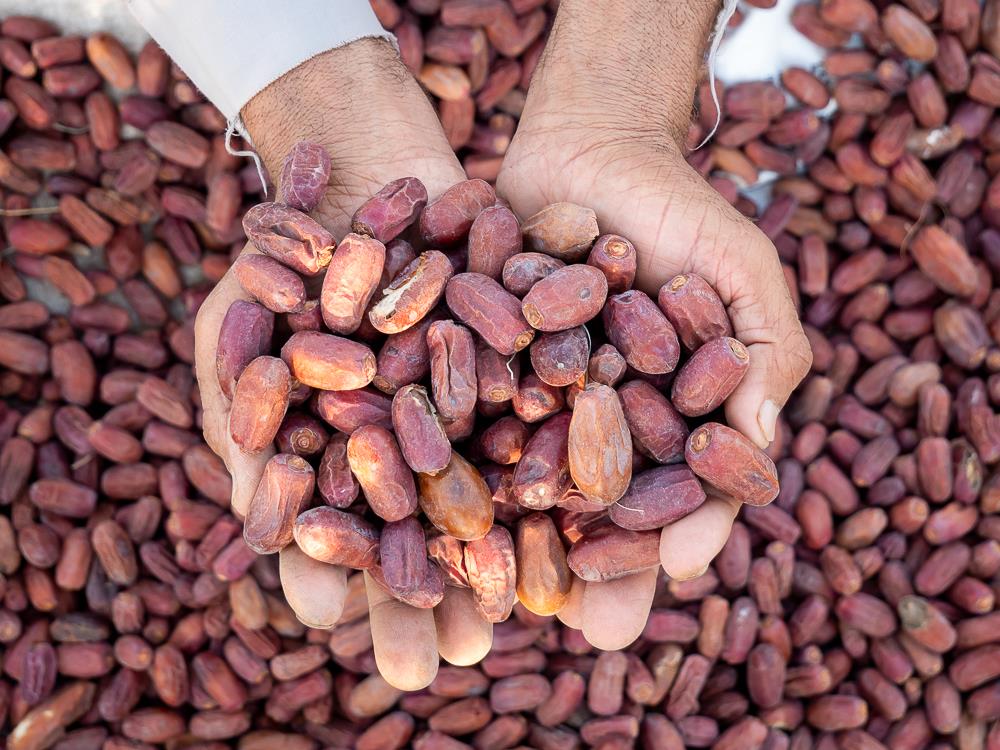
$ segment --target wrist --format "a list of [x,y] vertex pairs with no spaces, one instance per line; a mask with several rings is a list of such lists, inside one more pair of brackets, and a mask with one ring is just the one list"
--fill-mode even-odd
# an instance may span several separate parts
[[308,140],[322,144],[330,154],[335,169],[362,183],[357,187],[374,191],[391,179],[411,174],[425,181],[431,196],[439,193],[465,175],[442,133],[437,116],[422,91],[399,60],[394,48],[384,40],[368,38],[322,53],[294,68],[253,97],[244,107],[241,114],[255,148],[272,175],[278,174],[285,155],[297,141]]
[[705,49],[722,2],[716,0],[562,0],[543,59],[533,78],[525,110],[535,122],[578,123],[581,127],[632,140],[648,140],[681,148],[688,129],[696,88],[703,75]]

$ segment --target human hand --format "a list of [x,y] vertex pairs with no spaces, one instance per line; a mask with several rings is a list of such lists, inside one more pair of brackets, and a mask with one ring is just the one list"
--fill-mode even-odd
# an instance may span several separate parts
[[[258,153],[273,176],[279,174],[283,157],[298,140],[311,140],[326,146],[334,163],[329,185],[313,216],[338,238],[350,231],[350,219],[357,208],[386,183],[399,177],[414,175],[423,182],[432,198],[466,177],[424,95],[386,42],[364,39],[317,57],[292,70],[251,100],[242,113]],[[470,591],[446,587],[445,598],[434,610],[416,609],[396,600],[365,575],[375,659],[384,678],[398,688],[412,690],[426,686],[436,674],[440,657],[457,666],[476,663],[488,652],[492,642],[492,627],[477,614]],[[220,326],[231,303],[238,299],[249,299],[231,270],[217,285],[199,311],[195,330],[197,371],[202,402],[205,438],[211,448],[224,460],[233,477],[232,509],[243,518],[273,450],[254,455],[243,454],[228,435],[229,401],[220,388],[216,372],[216,352]],[[280,575],[286,598],[301,620],[314,628],[332,628],[341,616],[347,591],[347,570],[308,558],[294,543],[280,553]],[[258,252],[250,243],[242,252]]]
[[[637,287],[655,297],[660,286],[679,272],[695,272],[711,282],[726,305],[738,339],[748,346],[751,365],[741,384],[726,403],[727,422],[764,448],[773,439],[777,414],[811,365],[811,350],[800,326],[773,244],[706,183],[684,160],[682,146],[690,114],[700,52],[718,4],[700,2],[678,6],[679,19],[661,4],[637,0],[622,3],[563,0],[540,68],[535,73],[522,117],[497,181],[498,193],[508,198],[514,211],[524,219],[550,203],[565,201],[595,209],[601,229],[631,239],[638,251]],[[654,569],[617,581],[586,585],[559,619],[581,629],[592,644],[605,650],[624,647],[642,632],[652,599],[658,571]],[[669,576],[682,580],[701,574],[726,542],[740,504],[730,498],[712,495],[696,512],[664,528],[661,538],[661,565]]]

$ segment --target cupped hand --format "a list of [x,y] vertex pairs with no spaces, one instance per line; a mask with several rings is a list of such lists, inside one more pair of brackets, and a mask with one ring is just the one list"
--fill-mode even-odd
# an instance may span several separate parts
[[[254,98],[242,112],[252,139],[270,174],[280,174],[281,160],[298,139],[320,142],[331,154],[333,167],[328,188],[313,216],[338,238],[350,231],[351,216],[364,201],[393,179],[413,175],[422,180],[432,198],[466,176],[442,132],[436,116],[420,90],[385,42],[364,40],[319,56],[295,69]],[[440,657],[455,665],[479,662],[492,645],[492,627],[477,614],[470,592],[447,587],[445,598],[435,610],[414,608],[394,599],[366,575],[374,653],[380,673],[394,687],[410,690],[424,688],[435,677]],[[273,449],[253,456],[244,454],[228,435],[229,400],[220,388],[216,373],[216,352],[220,326],[231,303],[248,298],[231,270],[216,286],[199,311],[195,327],[196,367],[202,399],[204,435],[210,447],[224,460],[233,478],[232,508],[243,518]],[[287,600],[304,624],[318,628],[333,628],[342,614],[347,590],[347,570],[308,558],[293,544],[280,553],[280,576]],[[320,102],[328,109],[309,115]],[[244,253],[258,252],[249,242]],[[368,90],[363,100],[356,92]]]
[[[498,193],[506,197],[517,214],[524,219],[550,203],[566,201],[595,209],[602,232],[621,234],[633,242],[639,252],[636,285],[655,299],[660,286],[678,273],[694,271],[716,287],[734,324],[735,336],[748,346],[751,364],[746,376],[725,405],[727,422],[764,448],[773,440],[777,414],[811,365],[811,352],[792,303],[774,245],[703,180],[684,160],[682,151],[669,127],[642,124],[642,112],[623,110],[620,118],[605,118],[600,110],[590,110],[571,85],[559,85],[551,66],[543,66],[541,81],[533,82],[524,113],[497,181]],[[657,575],[651,570],[620,581],[588,585],[561,619],[582,628],[590,643],[604,649],[621,648],[639,635],[646,621]],[[669,576],[681,580],[701,574],[725,543],[740,504],[730,498],[713,495],[692,514],[664,528],[661,538],[661,565]]]

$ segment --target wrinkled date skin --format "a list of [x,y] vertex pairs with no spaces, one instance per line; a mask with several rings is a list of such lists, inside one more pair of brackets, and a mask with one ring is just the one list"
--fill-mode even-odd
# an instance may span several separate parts
[[567,563],[565,550],[554,523],[548,515],[541,513],[532,513],[517,522],[515,537],[518,600],[530,611],[543,617],[558,613],[565,605],[568,600],[573,578]]
[[413,476],[392,433],[382,427],[368,425],[359,428],[352,433],[348,441],[347,454],[351,469],[358,481],[372,510],[380,517],[387,521],[398,521],[414,512],[417,507],[417,496]]
[[475,219],[469,231],[467,271],[480,273],[500,281],[506,260],[521,252],[522,238],[519,222],[513,212],[505,206],[498,205],[487,208]]
[[404,268],[383,291],[381,298],[376,298],[369,312],[369,321],[376,330],[386,334],[397,334],[415,325],[436,306],[455,270],[445,254],[435,250],[430,250],[421,254]]
[[309,463],[297,456],[286,454],[278,454],[270,459],[266,465],[260,482],[250,503],[244,526],[244,538],[249,547],[259,554],[271,554],[279,551],[293,540],[293,529],[300,510],[308,503],[312,496],[315,483],[314,472]]
[[456,452],[452,451],[450,464],[436,475],[419,474],[420,506],[430,522],[443,533],[463,541],[479,540],[488,533],[493,523],[493,509],[492,494],[479,471]]
[[331,160],[329,154],[321,145],[306,141],[299,141],[292,148],[283,163],[279,181],[279,201],[303,212],[311,212],[317,207],[327,187],[331,170]]
[[586,581],[606,581],[621,578],[659,564],[659,547],[660,535],[658,531],[633,531],[614,526],[606,526],[586,533],[572,545],[567,556],[567,562],[570,568],[577,576]]
[[968,297],[975,293],[977,274],[973,263],[965,247],[940,226],[931,225],[923,227],[918,231],[910,244],[909,249],[917,264],[926,275],[945,292],[961,297]]
[[498,404],[511,400],[516,393],[520,376],[520,359],[515,355],[506,356],[485,344],[477,345],[476,360],[477,390],[479,400],[489,403]]
[[449,188],[437,199],[429,203],[420,215],[419,228],[421,236],[429,246],[447,246],[455,243],[468,233],[474,221],[482,211],[494,205],[497,198],[493,188],[483,180],[474,179],[458,183]]
[[675,329],[681,341],[689,351],[694,351],[707,342],[714,339],[732,336],[733,330],[724,306],[718,295],[708,282],[700,276],[689,273],[676,276],[661,287],[658,296],[658,304]]
[[680,351],[677,336],[669,321],[647,295],[637,289],[609,297],[603,311],[603,324],[609,340],[625,358],[628,364],[640,372],[648,374],[665,374],[673,371],[678,363]]
[[502,354],[508,356],[512,355],[528,346],[534,337],[534,331],[522,314],[520,301],[491,278],[479,273],[462,273],[453,277],[447,284],[446,301],[455,316],[481,336],[487,344]]
[[300,331],[293,334],[281,349],[281,357],[287,364],[293,376],[301,383],[320,390],[335,391],[352,390],[362,388],[371,382],[376,372],[376,361],[374,353],[367,346],[338,336],[311,331]]
[[637,531],[657,529],[682,518],[697,509],[706,500],[706,495],[696,475],[687,466],[676,465],[652,468],[635,476],[627,491],[621,499],[609,508],[609,517],[614,523],[623,528]]
[[349,435],[360,427],[367,425],[375,425],[388,429],[392,429],[391,412],[391,399],[381,392],[366,388],[343,391],[320,391],[315,402],[316,412],[323,420],[342,433]]
[[392,594],[403,596],[414,593],[423,583],[428,575],[429,562],[427,556],[425,535],[419,521],[412,516],[395,522],[388,523],[382,528],[379,545],[381,570],[386,584]]
[[330,263],[335,244],[333,236],[312,218],[297,209],[278,203],[261,203],[249,209],[244,216],[243,224],[247,237],[259,251],[281,262],[290,268],[306,276],[316,276]]
[[443,313],[435,310],[414,326],[400,333],[388,335],[379,352],[377,358],[377,371],[372,383],[375,387],[387,394],[393,394],[402,386],[423,380],[430,370],[430,354],[427,342],[427,332],[431,325],[442,318]]
[[596,213],[591,209],[566,202],[549,205],[527,219],[521,227],[526,241],[531,249],[570,263],[578,261],[584,257],[599,234]]
[[299,548],[308,556],[321,562],[362,570],[370,568],[377,563],[379,550],[379,532],[373,525],[356,515],[325,506],[321,506],[303,512],[296,519],[293,531],[294,538]]
[[434,561],[444,574],[446,584],[461,588],[470,588],[464,560],[464,543],[453,537],[443,534],[436,534],[427,540],[427,553],[429,558]]
[[520,379],[517,390],[512,400],[512,405],[515,413],[523,422],[534,423],[546,419],[562,410],[566,402],[563,390],[557,387],[551,386],[541,380],[537,374],[531,372]]
[[974,370],[982,364],[986,357],[989,346],[992,342],[989,334],[978,311],[971,306],[959,304],[950,301],[934,311],[933,319],[934,333],[938,343],[951,360],[958,366],[968,370]]
[[444,596],[445,579],[441,570],[435,565],[427,565],[425,575],[420,584],[411,590],[395,592],[390,587],[385,578],[385,571],[381,565],[376,565],[368,570],[369,575],[383,588],[398,600],[418,609],[432,609],[440,603]]
[[457,442],[464,441],[472,435],[475,426],[476,414],[473,412],[459,419],[442,421],[446,433],[450,441]]
[[324,279],[320,298],[323,320],[326,326],[335,333],[347,335],[355,332],[360,325],[368,304],[380,281],[385,258],[385,247],[379,240],[358,234],[350,233],[345,236],[337,247],[329,264]]
[[271,347],[274,323],[274,314],[263,306],[243,300],[236,300],[230,305],[220,327],[216,358],[216,368],[220,386],[223,392],[228,398],[232,399],[237,379],[249,363],[257,357],[268,353]]
[[577,488],[593,501],[606,505],[616,502],[626,491],[632,476],[632,446],[631,437],[617,393],[610,387],[593,383],[577,395],[568,434],[568,457],[570,473]]
[[493,526],[483,538],[465,543],[464,553],[465,567],[478,611],[488,622],[495,623],[503,622],[509,617],[516,598],[516,565],[513,539],[507,529],[501,526]]
[[475,410],[477,391],[475,342],[469,330],[451,321],[440,321],[432,324],[427,330],[427,342],[430,360],[430,380],[434,402],[442,418],[446,420],[458,420],[466,418]]
[[320,331],[322,328],[322,311],[319,299],[307,299],[299,312],[285,314],[285,321],[292,332],[305,331]]
[[385,243],[386,253],[381,277],[375,292],[369,302],[368,308],[356,335],[360,339],[366,341],[373,341],[378,338],[380,332],[375,329],[371,320],[371,311],[377,302],[382,299],[384,292],[391,282],[411,263],[417,258],[417,253],[409,242],[401,238]]
[[232,269],[245,292],[260,304],[275,313],[293,313],[302,311],[306,300],[306,291],[302,278],[289,268],[267,256],[247,253],[243,255],[233,264]]
[[[95,509],[97,501],[97,494],[93,489],[73,482],[68,479],[54,477],[39,479],[31,484],[28,492],[31,503],[44,511],[71,518],[88,518]],[[4,445],[5,451],[0,457],[7,458],[9,448],[19,444],[20,438],[12,438]],[[21,467],[0,463],[0,468],[5,469],[7,478]],[[30,466],[33,456],[25,453],[28,465],[24,468],[30,471]],[[20,494],[11,492],[10,495]]]
[[431,401],[425,388],[417,385],[407,385],[397,391],[392,401],[392,421],[402,455],[411,469],[417,473],[435,474],[447,467],[451,458],[452,448],[438,414]]
[[54,689],[58,672],[57,654],[51,643],[44,642],[32,644],[23,656],[23,674],[19,683],[19,687],[25,702],[30,706],[36,705],[49,696]]
[[590,339],[587,331],[583,325],[563,331],[542,334],[531,345],[529,350],[532,367],[542,381],[554,387],[565,387],[577,382],[587,371],[590,354]]
[[535,329],[548,332],[565,330],[584,324],[599,314],[607,298],[608,286],[606,277],[600,270],[589,265],[575,264],[557,270],[536,283],[525,296],[522,303],[522,311],[525,318]]
[[42,375],[49,369],[49,347],[39,340],[25,334],[7,331],[0,331],[0,364],[6,368],[25,375]]
[[357,499],[359,492],[359,484],[351,471],[347,455],[348,436],[340,432],[331,436],[327,444],[316,473],[316,485],[320,495],[326,504],[335,508],[347,508]]
[[719,338],[702,345],[680,369],[672,385],[671,400],[675,408],[682,414],[689,417],[696,417],[705,415],[721,406],[741,382],[750,365],[749,353],[742,343],[732,338]]
[[776,467],[771,459],[744,436],[735,430],[715,422],[702,425],[692,432],[688,439],[685,451],[685,459],[694,473],[719,490],[740,502],[759,506],[768,504],[776,497],[779,489]]
[[486,458],[498,464],[504,465],[515,464],[521,458],[525,446],[531,434],[530,428],[515,416],[506,416],[501,418],[484,430],[479,437],[478,445],[480,450]]
[[405,177],[390,182],[358,209],[352,219],[352,228],[353,232],[371,237],[382,243],[387,243],[394,239],[417,220],[418,216],[427,204],[428,196],[426,188],[417,177]]
[[263,356],[255,359],[249,364],[237,382],[229,418],[230,436],[243,452],[251,455],[260,453],[274,441],[288,408],[292,381],[288,366],[280,358]]
[[675,463],[683,457],[685,443],[689,434],[687,424],[668,399],[653,386],[645,381],[633,380],[621,386],[617,391],[635,447],[643,454],[662,464]]
[[528,442],[515,468],[511,488],[512,497],[521,506],[535,510],[544,510],[553,506],[560,500],[572,484],[569,468],[568,448],[571,414],[561,413],[550,418],[542,424]]
[[600,236],[593,246],[587,258],[587,264],[600,269],[607,279],[609,294],[619,294],[632,288],[637,270],[637,254],[634,245],[627,239],[618,235],[608,234]]
[[627,374],[627,364],[619,352],[611,344],[602,344],[589,359],[587,369],[588,377],[592,380],[611,387],[616,387]]
[[534,285],[556,271],[565,267],[566,263],[558,259],[542,253],[532,252],[514,254],[504,264],[501,275],[503,286],[510,292],[518,297],[524,297]]

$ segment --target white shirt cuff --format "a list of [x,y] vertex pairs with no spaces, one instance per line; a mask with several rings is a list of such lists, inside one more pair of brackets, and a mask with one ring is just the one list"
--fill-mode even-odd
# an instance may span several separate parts
[[129,0],[130,9],[137,19],[198,88],[225,116],[230,123],[236,122],[241,109],[252,97],[282,75],[315,55],[364,37],[381,37],[394,41],[394,37],[381,27],[367,0],[227,0]]

